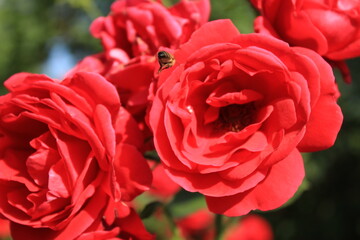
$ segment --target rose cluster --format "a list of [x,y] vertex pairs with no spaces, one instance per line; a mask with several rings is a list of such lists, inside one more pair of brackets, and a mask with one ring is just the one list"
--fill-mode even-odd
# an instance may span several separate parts
[[[0,218],[9,219],[12,239],[155,239],[156,235],[145,229],[134,199],[145,192],[152,194],[165,203],[182,188],[187,191],[200,193],[206,200],[208,209],[213,213],[229,216],[242,216],[256,209],[265,211],[280,207],[292,197],[301,184],[305,174],[301,153],[325,150],[333,145],[341,126],[343,117],[337,101],[340,95],[330,63],[345,68],[342,60],[360,55],[360,4],[356,1],[313,1],[309,0],[287,1],[252,1],[261,14],[255,21],[255,31],[261,33],[241,34],[230,20],[209,20],[210,0],[182,0],[168,8],[159,0],[117,0],[112,5],[109,15],[95,19],[89,28],[93,37],[100,39],[104,51],[83,58],[61,81],[39,74],[17,73],[4,83],[9,93],[0,97],[0,192]],[[200,239],[211,239],[215,233],[209,230],[213,215],[201,211],[189,217],[174,221],[184,236],[196,235]],[[237,227],[228,232],[227,239],[245,239],[258,229],[257,239],[272,239],[271,228],[263,221],[251,215],[240,222],[241,228]],[[343,27],[338,29],[330,27],[335,23]]]

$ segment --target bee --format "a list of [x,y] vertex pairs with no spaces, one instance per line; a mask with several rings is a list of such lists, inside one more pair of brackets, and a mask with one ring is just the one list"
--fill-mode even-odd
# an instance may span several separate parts
[[158,60],[160,67],[158,71],[159,74],[162,70],[172,67],[175,63],[175,59],[173,55],[165,51],[161,51],[157,53]]

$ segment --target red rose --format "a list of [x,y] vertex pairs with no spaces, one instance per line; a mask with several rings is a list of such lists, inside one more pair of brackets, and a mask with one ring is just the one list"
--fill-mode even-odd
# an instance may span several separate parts
[[[193,31],[208,20],[210,9],[210,5],[209,0],[183,0],[172,7],[166,8],[160,1],[144,0],[120,0],[113,3],[111,13],[107,16],[96,19],[91,26],[90,30],[94,37],[101,39],[105,52],[87,57],[80,62],[68,75],[70,76],[75,73],[81,71],[89,71],[101,74],[117,88],[123,105],[132,115],[139,124],[139,127],[142,131],[145,139],[151,139],[151,134],[145,123],[145,118],[146,110],[149,104],[148,98],[150,85],[154,77],[154,73],[158,71],[158,64],[155,55],[160,47],[171,48],[176,48],[182,43],[188,40]],[[145,150],[154,149],[151,141],[146,141]]]
[[267,220],[262,217],[258,215],[250,214],[252,215],[248,215],[241,219],[241,220],[237,225],[233,227],[228,230],[227,231],[225,235],[225,240],[270,240],[274,239],[273,234],[273,232],[271,226],[267,221]]
[[176,48],[182,43],[187,41],[194,30],[207,21],[210,13],[210,5],[209,0],[182,0],[177,4],[167,9],[160,1],[144,0],[120,0],[113,2],[110,16],[97,18],[91,25],[90,30],[93,36],[101,39],[103,45],[106,51],[118,48],[123,50],[131,58],[143,55],[155,55],[160,47]]
[[351,82],[348,66],[341,60],[360,56],[360,2],[357,0],[338,0],[334,1],[320,0],[297,0],[293,1],[269,0],[251,0],[254,5],[261,11],[261,15],[255,20],[254,25],[255,31],[272,35],[285,41],[292,45],[305,47],[313,50],[331,61],[332,65],[340,69],[346,82]]
[[333,60],[341,60],[360,56],[360,2],[357,0],[339,0],[335,1],[317,0],[298,0],[292,1],[270,0],[255,0],[254,2],[260,9],[262,16],[258,17],[255,22],[255,30],[261,32],[268,32],[293,45],[309,48],[317,52],[321,55]]
[[187,240],[209,240],[214,239],[214,228],[213,224],[214,218],[214,214],[210,213],[207,209],[201,209],[177,221],[177,226],[179,227],[182,237]]
[[151,181],[151,172],[144,158],[138,150],[142,143],[136,123],[121,105],[118,94],[113,86],[98,74],[82,72],[62,81],[54,80],[42,75],[24,73],[16,74],[4,83],[10,93],[0,97],[0,168],[0,189],[3,196],[0,200],[0,214],[12,222],[13,239],[24,239],[22,234],[28,232],[27,239],[78,239],[83,234],[101,229],[103,218],[110,225],[117,215],[126,218],[132,213],[126,202],[148,189]]
[[263,34],[239,34],[235,26],[228,20],[221,20],[208,23],[195,32],[190,40],[174,53],[176,65],[160,73],[159,86],[150,113],[149,122],[154,134],[155,146],[169,176],[185,189],[191,192],[199,192],[205,195],[209,209],[214,212],[231,216],[243,215],[254,209],[269,210],[280,206],[293,196],[304,176],[303,162],[299,151],[316,151],[328,148],[333,145],[342,122],[342,113],[336,102],[339,93],[330,67],[319,55],[310,50],[302,48],[291,48],[284,42]]

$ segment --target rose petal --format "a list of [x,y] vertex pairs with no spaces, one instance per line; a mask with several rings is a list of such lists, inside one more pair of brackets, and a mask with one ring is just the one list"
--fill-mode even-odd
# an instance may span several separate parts
[[335,141],[343,120],[343,116],[340,108],[336,103],[339,93],[337,87],[334,83],[334,78],[330,66],[319,56],[315,53],[309,50],[301,48],[297,48],[298,52],[310,57],[317,66],[320,72],[320,95],[317,101],[313,104],[309,121],[307,125],[306,132],[304,137],[298,146],[300,151],[317,151],[326,149],[333,145]]
[[124,233],[125,236],[129,236],[129,234],[135,238],[133,239],[150,240],[154,240],[155,236],[146,231],[142,221],[133,208],[131,211],[129,215],[125,218],[120,219],[118,218],[116,222],[117,224]]
[[280,38],[276,32],[276,31],[272,26],[270,22],[265,18],[262,16],[258,16],[254,21],[254,30],[256,33],[267,34],[265,35],[270,35],[272,36],[280,39]]
[[217,173],[211,173],[207,174],[186,172],[182,172],[171,169],[164,166],[165,170],[168,174],[170,178],[181,186],[186,190],[192,192],[199,192],[207,196],[219,197],[224,196],[231,196],[240,192],[243,192],[249,189],[254,187],[267,176],[265,173],[260,171],[256,171],[247,177],[237,181],[233,181],[227,180],[223,178]]
[[[212,44],[219,43],[230,42],[235,36],[239,34],[237,28],[232,24],[230,20],[215,20],[210,23],[212,24],[206,23],[198,30],[193,33],[190,39],[187,43],[183,44],[180,50],[175,53],[175,59],[180,63],[185,62],[189,56],[197,50],[204,46]],[[211,35],[207,34],[211,31]],[[201,36],[208,36],[205,38]]]
[[55,239],[55,232],[48,228],[34,228],[27,226],[18,224],[14,222],[11,222],[10,226],[11,234],[12,239],[17,240],[26,239],[30,240],[45,239]]
[[15,91],[23,89],[28,88],[29,84],[31,83],[32,79],[38,81],[46,81],[53,82],[53,80],[49,78],[45,75],[41,74],[33,74],[22,72],[24,73],[18,73],[13,75],[8,79],[4,82],[4,86],[10,91]]
[[111,114],[105,106],[101,104],[97,104],[95,108],[94,115],[95,130],[101,141],[105,149],[107,155],[109,159],[111,159],[115,156],[115,152],[116,140],[115,131],[112,122],[112,118]]
[[[54,199],[59,198],[66,198],[70,196],[70,193],[72,189],[72,184],[64,173],[67,170],[63,161],[59,161],[49,169],[49,177],[48,184],[49,192],[53,197]],[[48,199],[51,200],[53,199]]]
[[[285,27],[281,27],[277,28],[277,33],[281,36],[283,36],[283,39],[290,43],[294,45],[299,45],[313,50],[317,52],[321,55],[328,51],[328,41],[320,30],[313,24],[311,18],[304,12],[298,10],[296,15],[291,11],[296,11],[292,9],[292,7],[288,6],[281,6],[289,9],[282,18],[278,19],[278,21],[283,21],[287,23]],[[291,3],[284,3],[289,5]],[[290,14],[292,16],[285,16]]]
[[336,101],[333,96],[322,96],[314,107],[314,111],[312,113],[308,124],[307,125],[305,136],[299,144],[298,147],[300,151],[305,152],[320,151],[326,149],[330,147],[334,144],[340,129],[343,120],[343,116],[340,107],[336,104],[334,104]]
[[51,130],[52,134],[56,140],[56,143],[58,147],[58,152],[62,158],[65,163],[67,171],[66,172],[68,178],[74,185],[79,179],[80,175],[84,169],[84,166],[88,158],[91,151],[90,146],[85,142],[73,137],[63,133],[61,131]]
[[226,197],[214,197],[206,196],[206,200],[209,208],[212,212],[229,216],[238,216],[247,214],[249,211],[257,209],[264,211],[274,209],[282,205],[293,196],[304,178],[304,169],[302,157],[298,151],[294,150],[291,154],[281,161],[273,165],[265,179],[255,187],[249,191]]
[[239,164],[227,170],[222,171],[219,173],[224,179],[231,180],[239,180],[246,177],[247,176],[256,170],[262,162],[263,159],[257,154],[251,153],[247,151],[240,151],[232,155],[231,159],[234,160],[236,159]]
[[[114,161],[114,170],[116,175],[116,179],[117,183],[112,184],[119,184],[121,191],[121,200],[126,201],[131,201],[135,197],[141,193],[149,189],[150,185],[152,181],[152,174],[150,169],[145,159],[139,151],[134,147],[130,145],[126,144],[119,144],[116,148],[116,155]],[[132,169],[136,169],[136,172],[132,171]]]
[[69,88],[79,93],[78,95],[86,97],[86,100],[90,103],[98,104],[102,104],[108,108],[112,113],[118,111],[120,103],[120,99],[115,87],[99,74],[86,72],[82,72],[75,74],[73,78],[64,79],[63,84]]
[[206,100],[206,103],[212,106],[217,107],[221,107],[226,106],[232,104],[244,104],[263,99],[262,98],[262,95],[259,93],[250,89],[245,89],[239,92],[228,92],[221,95],[215,90]]
[[278,130],[283,129],[287,129],[291,127],[295,124],[297,123],[297,114],[295,106],[293,100],[289,99],[285,99],[277,101],[272,105],[274,106],[274,110],[267,123],[268,124],[272,127],[276,126],[275,128]]
[[74,239],[87,229],[94,221],[99,221],[101,218],[100,214],[102,209],[102,206],[106,205],[107,200],[107,195],[102,192],[97,192],[93,197],[89,199],[89,200],[82,210],[82,211],[77,214],[72,220],[71,224],[68,224],[65,228],[58,232],[57,237],[59,239]]

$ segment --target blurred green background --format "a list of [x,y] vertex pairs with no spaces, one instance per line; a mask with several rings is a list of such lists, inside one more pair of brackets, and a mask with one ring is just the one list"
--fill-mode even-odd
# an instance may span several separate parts
[[[274,230],[276,240],[319,240],[360,239],[360,58],[348,60],[354,82],[349,85],[343,83],[339,74],[335,72],[342,95],[339,102],[344,114],[344,122],[335,146],[328,150],[304,155],[307,175],[301,190],[293,201],[288,202],[287,206],[273,211],[261,213],[271,224]],[[45,73],[58,79],[79,60],[84,56],[101,51],[101,47],[99,41],[91,37],[88,31],[89,26],[92,20],[99,16],[108,14],[112,0],[0,0],[0,81],[2,82],[15,73],[23,71],[37,73]],[[212,0],[212,8],[211,19],[231,18],[242,33],[252,33],[252,22],[257,13],[250,5],[247,0]],[[5,94],[5,89],[1,86],[0,93]],[[165,3],[171,4],[169,0]]]

